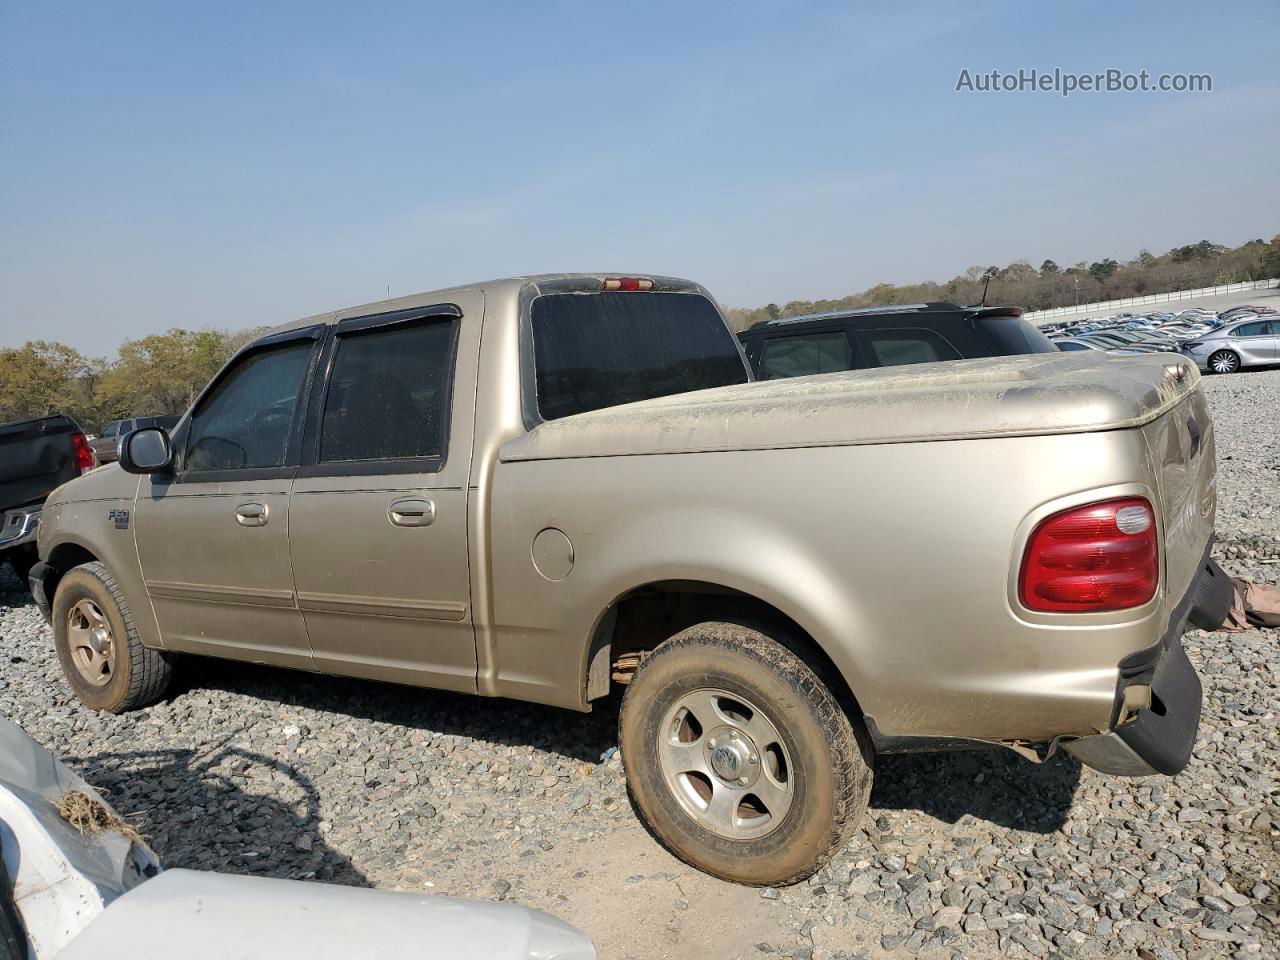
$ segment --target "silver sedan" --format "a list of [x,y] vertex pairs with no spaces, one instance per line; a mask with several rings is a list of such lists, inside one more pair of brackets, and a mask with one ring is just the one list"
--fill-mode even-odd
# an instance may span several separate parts
[[1180,344],[1180,352],[1195,362],[1203,372],[1234,373],[1246,367],[1280,364],[1280,319],[1256,318],[1230,323]]

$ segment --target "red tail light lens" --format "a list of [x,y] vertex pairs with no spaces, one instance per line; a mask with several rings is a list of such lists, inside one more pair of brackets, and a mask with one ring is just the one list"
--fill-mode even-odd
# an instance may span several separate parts
[[72,440],[76,461],[76,465],[81,474],[93,469],[96,465],[96,458],[90,446],[86,436],[82,433],[77,432],[72,435]]
[[1159,564],[1156,526],[1152,505],[1143,497],[1114,499],[1073,508],[1050,516],[1036,527],[1027,546],[1020,575],[1020,600],[1027,609],[1047,612],[1090,612],[1119,610],[1140,606],[1153,599],[1158,584]]
[[653,288],[653,281],[647,278],[625,277],[604,278],[603,285],[603,291],[646,291]]

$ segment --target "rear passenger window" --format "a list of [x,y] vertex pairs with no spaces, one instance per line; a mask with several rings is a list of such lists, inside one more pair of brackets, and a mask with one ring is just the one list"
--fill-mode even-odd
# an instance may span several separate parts
[[1265,335],[1267,332],[1268,325],[1266,321],[1260,321],[1258,322],[1246,323],[1235,329],[1230,335],[1243,337]]
[[319,459],[323,462],[444,458],[454,349],[454,321],[435,318],[339,335],[323,415]]
[[777,379],[849,370],[851,366],[851,350],[847,335],[842,331],[827,332],[766,339],[763,344],[760,365],[760,379]]
[[187,440],[185,466],[187,470],[202,471],[279,467],[284,465],[290,434],[307,370],[312,356],[314,341],[307,339],[256,351],[245,356],[219,381],[193,414]]
[[961,355],[946,339],[936,332],[921,328],[903,328],[862,331],[858,332],[868,356],[875,359],[879,366],[889,366],[961,359]]

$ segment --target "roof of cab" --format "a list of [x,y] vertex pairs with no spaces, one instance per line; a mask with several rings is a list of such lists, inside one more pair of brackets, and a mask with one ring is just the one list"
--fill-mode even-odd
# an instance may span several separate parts
[[656,292],[680,291],[685,292],[705,291],[698,284],[684,279],[640,272],[581,272],[532,274],[464,284],[351,306],[303,318],[274,327],[262,334],[263,338],[320,324],[330,324],[346,319],[394,312],[446,301],[449,296],[465,291],[477,291],[487,294],[514,288],[518,290],[529,285],[573,286],[574,281],[602,281],[607,278],[638,277],[654,280]]

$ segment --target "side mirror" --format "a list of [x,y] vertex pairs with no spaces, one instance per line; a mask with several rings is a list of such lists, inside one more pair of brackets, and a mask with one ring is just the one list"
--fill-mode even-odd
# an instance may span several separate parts
[[152,474],[162,472],[171,467],[173,458],[169,437],[162,428],[148,427],[129,432],[120,442],[118,459],[123,470],[135,474]]

